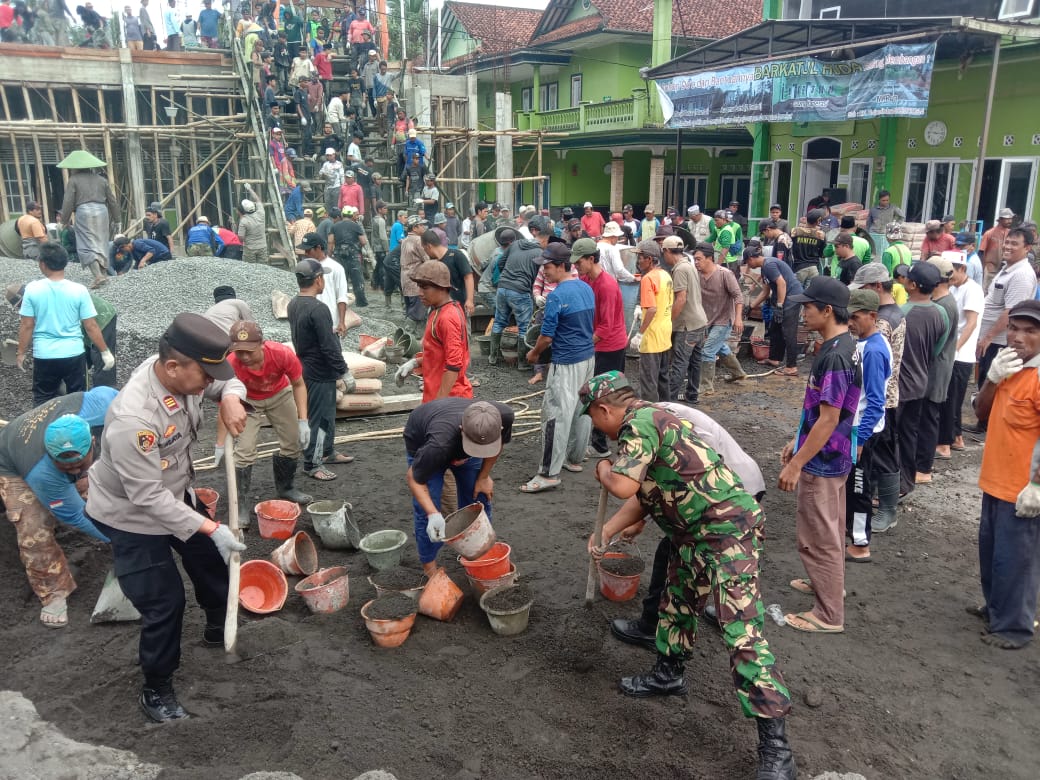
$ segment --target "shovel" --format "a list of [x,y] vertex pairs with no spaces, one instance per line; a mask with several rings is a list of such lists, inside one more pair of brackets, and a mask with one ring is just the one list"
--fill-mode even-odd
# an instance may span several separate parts
[[[600,547],[602,542],[602,531],[605,520],[608,493],[605,487],[601,486],[597,512],[596,523],[593,534],[593,541],[594,547]],[[594,602],[597,578],[596,559],[590,556],[585,602],[586,605],[590,605]]]
[[90,619],[90,623],[117,622],[127,622],[139,620],[141,615],[125,595],[122,590],[112,568],[107,573],[103,587],[96,603]]
[[[234,550],[230,555],[228,563],[229,573],[229,582],[228,599],[224,631],[224,646],[229,663],[238,660],[236,652],[237,640],[239,593],[240,585],[240,553]],[[228,494],[229,513],[228,526],[237,539],[242,539],[239,525],[237,484],[234,460],[234,439],[225,450],[226,478]]]

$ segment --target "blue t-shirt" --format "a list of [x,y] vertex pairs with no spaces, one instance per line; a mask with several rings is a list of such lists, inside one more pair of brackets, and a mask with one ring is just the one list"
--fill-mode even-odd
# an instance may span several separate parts
[[857,342],[862,374],[862,391],[859,399],[856,417],[856,436],[858,445],[864,445],[873,433],[879,433],[884,429],[885,419],[885,393],[888,380],[891,376],[892,353],[890,345],[880,332],[876,332],[869,337]]
[[547,296],[541,335],[552,338],[552,363],[566,365],[579,363],[595,356],[593,342],[595,301],[592,289],[587,283],[579,280],[564,280]]
[[393,251],[404,239],[406,235],[406,231],[405,227],[400,221],[396,221],[390,231],[388,249],[388,251]]
[[135,266],[150,252],[154,256],[148,261],[151,263],[169,260],[171,256],[168,246],[164,243],[150,239],[134,239],[131,245],[131,252],[134,258]]
[[220,12],[211,8],[200,11],[198,19],[199,23],[199,32],[202,37],[213,38],[218,38],[218,23],[221,16]]
[[796,277],[794,272],[787,263],[773,258],[766,258],[761,269],[762,277],[769,283],[770,291],[769,301],[772,306],[776,306],[777,296],[776,280],[782,277],[786,284],[784,309],[797,305],[790,300],[793,295],[802,295],[803,287]]
[[64,279],[59,280],[39,279],[27,284],[20,310],[20,316],[34,318],[33,341],[33,357],[43,359],[58,359],[75,357],[84,353],[82,321],[96,316],[96,311],[86,286]]

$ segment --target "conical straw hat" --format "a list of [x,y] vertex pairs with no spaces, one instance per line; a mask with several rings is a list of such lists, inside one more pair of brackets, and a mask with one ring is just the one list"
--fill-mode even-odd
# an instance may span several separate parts
[[101,160],[86,150],[76,150],[67,155],[64,160],[57,164],[57,168],[68,169],[88,169],[102,167],[107,167],[107,163]]

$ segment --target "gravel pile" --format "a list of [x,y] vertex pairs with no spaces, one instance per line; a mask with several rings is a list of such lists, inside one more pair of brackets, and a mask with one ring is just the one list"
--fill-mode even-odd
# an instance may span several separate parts
[[[212,291],[216,286],[231,285],[241,299],[248,303],[267,338],[287,342],[290,337],[288,321],[274,319],[270,295],[277,290],[292,296],[298,291],[294,275],[286,270],[234,261],[209,258],[179,257],[118,277],[111,277],[98,293],[118,311],[117,370],[120,384],[124,383],[137,365],[157,350],[158,339],[177,314],[186,311],[202,313],[213,304]],[[3,386],[0,390],[0,418],[9,419],[31,407],[31,373],[24,374],[9,366],[0,368]],[[350,329],[342,341],[344,349],[357,351],[361,332],[379,337],[391,335],[398,325],[385,318],[386,310],[381,307],[371,317],[361,308],[362,327]],[[25,283],[41,277],[37,265],[28,260],[0,257],[0,287],[15,282]],[[19,319],[18,312],[4,302],[0,302],[0,339],[17,338]],[[77,263],[70,263],[65,275],[72,281],[89,284],[92,277]]]

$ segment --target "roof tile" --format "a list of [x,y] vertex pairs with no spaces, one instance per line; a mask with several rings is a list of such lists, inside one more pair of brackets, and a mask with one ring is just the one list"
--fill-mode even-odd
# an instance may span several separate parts
[[455,0],[448,0],[444,6],[453,13],[462,27],[470,36],[479,41],[481,56],[505,53],[527,45],[542,15],[541,10],[459,2]]

